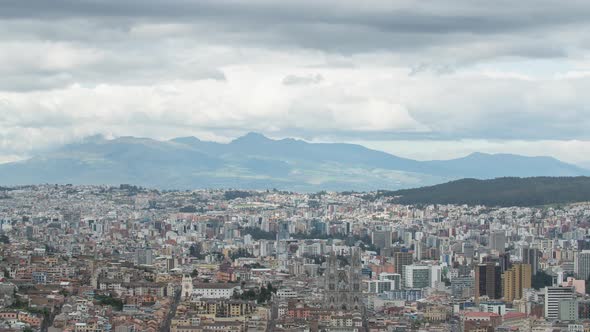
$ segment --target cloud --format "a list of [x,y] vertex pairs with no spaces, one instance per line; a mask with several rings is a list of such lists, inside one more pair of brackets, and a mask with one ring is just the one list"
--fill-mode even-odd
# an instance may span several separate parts
[[[21,0],[4,3],[0,18],[0,153],[14,157],[95,134],[148,136],[158,138],[192,135],[224,141],[248,131],[260,131],[277,137],[292,136],[308,138],[330,137],[334,140],[436,140],[440,142],[464,142],[468,140],[509,141],[557,141],[588,140],[589,99],[584,93],[590,86],[588,19],[590,7],[586,1],[567,1],[556,6],[554,1],[498,1],[487,4],[458,1],[370,1],[248,0],[158,1],[154,0],[50,1]],[[569,151],[582,151],[579,145],[569,145]]]
[[319,74],[314,74],[316,75],[301,76],[293,75],[289,75],[284,78],[282,82],[285,85],[305,85],[316,84],[320,83],[324,80],[323,76]]

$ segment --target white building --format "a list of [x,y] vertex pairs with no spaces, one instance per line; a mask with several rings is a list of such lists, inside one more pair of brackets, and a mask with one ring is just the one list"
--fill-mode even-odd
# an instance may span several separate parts
[[182,287],[181,298],[184,299],[190,298],[193,292],[193,288],[192,277],[189,275],[183,275],[182,281],[181,284]]
[[233,295],[235,291],[240,291],[240,286],[235,284],[223,283],[201,283],[193,286],[193,290],[192,294],[198,299],[202,298],[215,299],[230,299]]
[[559,308],[561,300],[568,300],[574,298],[575,291],[575,287],[546,287],[544,291],[545,293],[545,306],[544,310],[545,314],[545,318],[549,320],[555,320],[559,319]]
[[290,288],[282,288],[277,291],[276,296],[280,299],[295,298],[298,296],[297,292]]
[[430,287],[434,288],[441,280],[441,267],[437,265],[408,265],[404,267],[404,286],[407,288],[423,288]]

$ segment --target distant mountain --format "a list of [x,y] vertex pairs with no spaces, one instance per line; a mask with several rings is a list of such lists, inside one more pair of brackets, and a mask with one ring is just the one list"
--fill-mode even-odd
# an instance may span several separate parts
[[0,185],[44,183],[101,184],[115,184],[126,183],[151,187],[185,189],[211,187],[258,189],[273,188],[300,191],[333,190],[350,190],[363,191],[381,189],[399,189],[436,184],[464,177],[489,178],[504,176],[576,176],[590,174],[587,170],[547,157],[526,157],[514,155],[493,155],[477,153],[459,159],[435,161],[417,161],[366,148],[360,145],[333,143],[311,143],[294,139],[273,140],[256,133],[250,133],[227,144],[203,141],[193,137],[180,137],[165,142],[146,138],[124,137],[109,140],[99,136],[90,137],[78,143],[66,145],[54,151],[38,155],[30,159],[12,163],[0,164]]
[[427,162],[437,174],[467,178],[490,178],[512,176],[523,177],[547,175],[548,176],[574,176],[578,175],[589,174],[587,170],[581,169],[580,167],[562,162],[552,157],[528,157],[511,154],[495,154],[473,153],[465,157],[456,159],[439,161],[429,161]]
[[391,197],[397,202],[404,204],[459,204],[497,206],[530,206],[590,201],[590,177],[536,177],[524,178],[507,177],[487,180],[464,179],[427,187],[394,191],[380,191],[377,196]]

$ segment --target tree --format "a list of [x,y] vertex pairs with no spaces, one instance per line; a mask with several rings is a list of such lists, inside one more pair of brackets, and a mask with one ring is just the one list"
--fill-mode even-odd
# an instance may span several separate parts
[[198,211],[197,208],[193,205],[188,205],[190,206],[185,206],[179,209],[179,212],[184,213],[194,213]]
[[115,298],[109,295],[110,296],[100,295],[96,295],[95,298],[101,305],[108,305],[112,306],[114,310],[119,311],[121,311],[123,307],[123,302],[121,299]]
[[232,192],[231,190],[229,191],[224,192],[224,199],[227,200],[232,200],[238,198],[246,198],[252,196],[253,194],[249,192],[243,191],[233,190]]
[[251,235],[254,240],[266,239],[267,240],[275,240],[277,235],[276,232],[269,232],[256,228],[248,227],[243,230],[243,234],[247,234]]
[[272,293],[276,293],[277,291],[277,289],[272,286],[272,283],[268,282],[267,285],[267,289]]

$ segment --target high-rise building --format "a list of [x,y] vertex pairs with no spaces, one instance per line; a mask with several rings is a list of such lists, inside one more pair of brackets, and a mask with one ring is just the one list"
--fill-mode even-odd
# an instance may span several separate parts
[[515,264],[502,275],[502,286],[504,297],[505,302],[511,302],[517,299],[521,299],[523,295],[523,289],[527,288],[531,288],[532,277],[531,268],[530,264]]
[[366,280],[367,287],[367,291],[370,293],[376,293],[378,294],[393,290],[400,289],[395,287],[395,281],[391,280],[368,280],[367,282]]
[[393,262],[394,268],[396,273],[402,274],[402,278],[403,276],[403,266],[410,265],[413,263],[413,257],[412,253],[408,252],[406,249],[405,251],[395,252],[393,256]]
[[383,281],[392,281],[394,282],[393,287],[397,290],[401,289],[401,275],[396,273],[389,273],[383,272],[378,275],[378,280]]
[[577,240],[577,246],[578,250],[582,251],[583,250],[590,250],[590,239],[586,238],[585,239]]
[[569,300],[574,298],[575,291],[574,287],[545,287],[545,298],[544,311],[546,319],[555,320],[559,319],[559,312],[560,302],[563,300]]
[[451,294],[454,298],[459,299],[465,299],[469,298],[473,296],[474,285],[474,281],[473,277],[467,276],[462,276],[460,277],[454,277],[451,281]]
[[426,265],[406,265],[404,268],[404,284],[406,288],[425,288],[431,286],[431,270],[430,266]]
[[569,321],[574,322],[579,319],[579,309],[578,300],[574,298],[570,299],[566,299],[559,302],[559,310],[558,308],[559,316],[559,321]]
[[540,250],[535,248],[528,248],[526,247],[522,249],[522,259],[523,263],[528,264],[532,265],[531,266],[532,275],[536,275],[538,271],[539,261],[541,254]]
[[376,230],[372,232],[372,242],[376,247],[380,249],[389,248],[391,247],[392,239],[392,232],[389,230]]
[[166,261],[166,267],[167,271],[169,271],[175,268],[175,259],[173,258],[167,258]]
[[488,262],[486,263],[478,264],[475,269],[475,298],[478,299],[482,296],[487,296],[491,299],[499,299],[501,296],[501,270],[500,266],[492,262]]
[[152,265],[153,263],[153,252],[151,248],[140,248],[136,249],[136,261],[137,265]]
[[419,240],[414,240],[414,253],[413,257],[418,261],[419,261],[423,258],[424,254],[424,243]]
[[277,240],[277,241],[290,239],[289,238],[290,236],[289,229],[289,223],[286,221],[283,220],[278,223]]
[[505,231],[493,231],[490,235],[489,242],[489,246],[491,250],[495,250],[502,254],[505,250],[506,240],[506,236]]
[[404,266],[404,284],[406,288],[415,288],[436,287],[437,283],[441,282],[441,267],[437,265],[415,265],[413,264]]
[[503,273],[511,268],[512,264],[511,260],[510,259],[510,253],[506,252],[504,253],[499,255],[499,262],[501,269],[502,273]]
[[587,280],[590,276],[590,250],[583,250],[583,251],[574,256],[574,267],[576,275],[578,279]]
[[466,242],[462,244],[462,251],[463,253],[466,258],[471,259],[473,258],[475,253],[475,249],[473,244],[468,242]]

